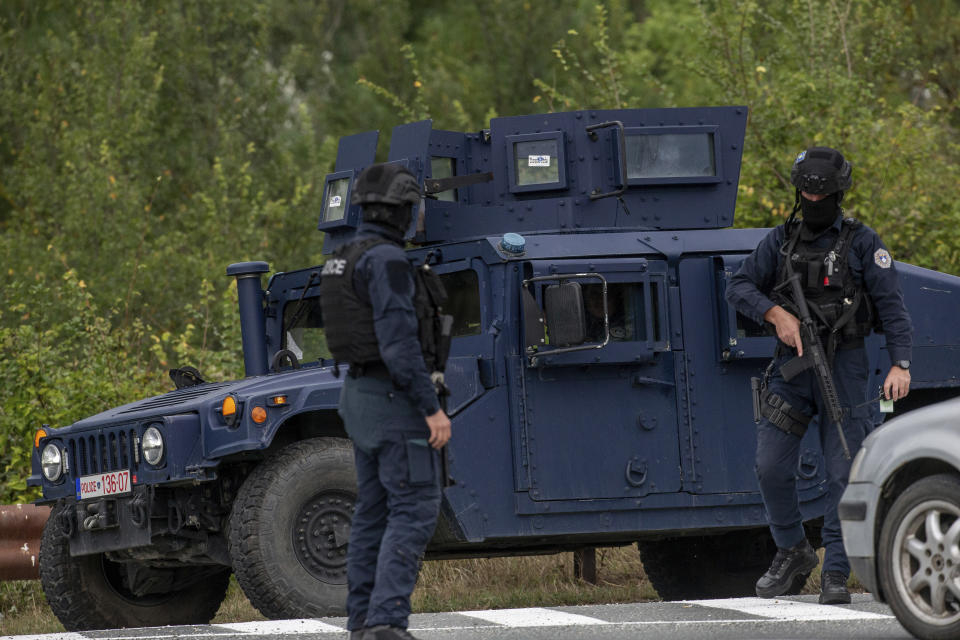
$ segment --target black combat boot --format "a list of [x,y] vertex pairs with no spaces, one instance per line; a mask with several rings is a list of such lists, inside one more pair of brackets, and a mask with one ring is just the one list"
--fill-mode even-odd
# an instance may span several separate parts
[[410,634],[404,629],[397,627],[385,625],[379,625],[365,629],[363,640],[418,640]]
[[779,548],[769,569],[758,581],[756,585],[756,595],[763,598],[772,598],[786,594],[791,588],[795,580],[799,576],[807,574],[818,564],[818,559],[814,550],[805,538],[800,544],[788,549]]
[[846,585],[847,583],[847,576],[838,571],[825,571],[821,573],[821,591],[819,599],[819,604],[849,604],[851,601],[851,597]]

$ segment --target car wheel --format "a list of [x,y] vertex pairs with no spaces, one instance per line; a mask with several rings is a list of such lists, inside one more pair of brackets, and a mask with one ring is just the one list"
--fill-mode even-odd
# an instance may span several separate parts
[[895,501],[883,522],[878,551],[879,578],[883,592],[895,615],[905,628],[919,638],[926,640],[943,640],[960,637],[960,517],[960,476],[941,474],[921,479],[905,490]]
[[[73,509],[72,504],[54,509],[44,528],[39,555],[41,585],[51,609],[68,631],[194,624],[205,624],[215,616],[226,594],[230,573],[229,568],[205,566],[152,567],[145,564],[113,562],[103,553],[71,557],[69,539],[59,524],[63,511]],[[140,587],[154,585],[148,593],[140,593],[140,588],[131,589],[131,575],[138,575]]]
[[238,582],[251,603],[266,617],[276,619],[344,615],[347,591],[346,566],[347,545],[356,497],[356,479],[352,449],[348,440],[333,438],[313,438],[289,445],[257,466],[246,479],[233,505],[230,519],[229,550]]

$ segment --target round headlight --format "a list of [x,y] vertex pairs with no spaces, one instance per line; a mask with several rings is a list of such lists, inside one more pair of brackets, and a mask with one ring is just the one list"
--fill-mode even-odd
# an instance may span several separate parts
[[144,459],[150,464],[155,466],[162,460],[164,449],[164,444],[161,432],[156,427],[150,426],[144,432],[141,441],[141,447]]
[[57,481],[63,473],[62,456],[60,449],[56,444],[50,443],[44,447],[41,456],[41,466],[43,475],[48,481],[53,482]]

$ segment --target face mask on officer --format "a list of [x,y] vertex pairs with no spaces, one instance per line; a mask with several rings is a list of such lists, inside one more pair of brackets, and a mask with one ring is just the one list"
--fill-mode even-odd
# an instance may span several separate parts
[[803,221],[806,227],[814,232],[819,232],[824,230],[833,224],[839,213],[838,193],[832,193],[818,200],[808,199],[807,195],[802,194],[800,202]]
[[797,205],[791,217],[800,209],[804,226],[814,233],[818,233],[830,227],[842,212],[840,206],[844,193],[852,187],[852,168],[840,152],[829,147],[811,147],[799,153],[792,166],[790,180],[796,189]]

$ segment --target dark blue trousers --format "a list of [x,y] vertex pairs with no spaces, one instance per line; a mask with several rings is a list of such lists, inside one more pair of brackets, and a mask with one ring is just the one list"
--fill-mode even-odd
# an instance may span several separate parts
[[440,466],[437,452],[428,443],[429,431],[424,420],[403,393],[396,391],[390,381],[371,377],[346,378],[342,389],[339,410],[354,445],[358,492],[350,536],[347,560],[348,595],[347,602],[348,630],[379,625],[389,625],[406,629],[411,608],[410,597],[415,585],[423,553],[436,527],[441,495],[439,476]]
[[[823,571],[840,571],[849,576],[850,566],[844,549],[837,508],[840,498],[847,485],[852,461],[845,458],[836,427],[830,420],[813,371],[807,370],[787,382],[779,373],[779,367],[793,357],[785,356],[775,359],[775,371],[767,387],[806,415],[818,415],[820,444],[823,452],[826,479],[825,496],[826,502],[822,534],[825,551]],[[772,535],[779,548],[793,547],[805,538],[797,491],[797,471],[799,463],[801,438],[781,430],[763,418],[758,426],[756,462],[756,471]],[[844,411],[843,430],[853,458],[873,425],[870,406],[857,406],[867,401],[868,362],[864,348],[836,351],[833,369],[833,377]]]

